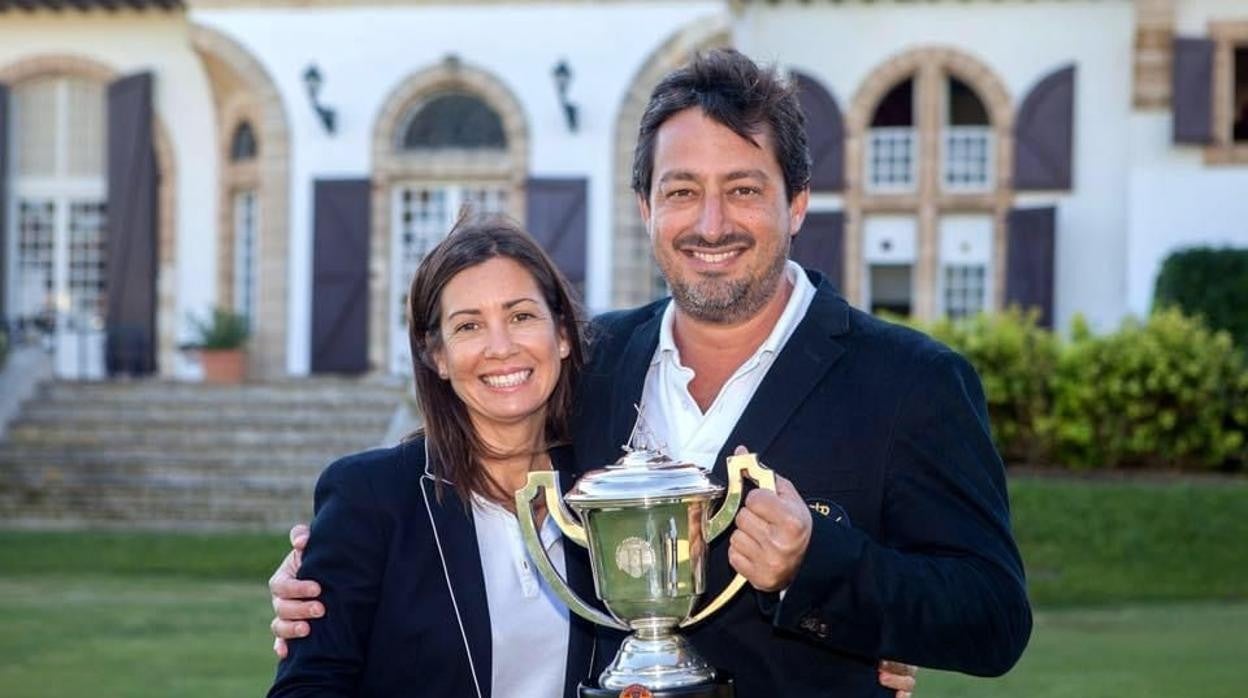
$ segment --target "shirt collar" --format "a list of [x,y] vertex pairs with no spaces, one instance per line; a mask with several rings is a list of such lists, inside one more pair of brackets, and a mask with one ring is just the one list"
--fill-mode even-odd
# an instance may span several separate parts
[[[816,290],[801,266],[792,260],[787,260],[784,269],[784,277],[793,287],[782,314],[755,355],[760,356],[766,353],[773,354],[779,352],[800,323],[810,305]],[[652,358],[651,365],[657,364],[666,356],[679,364],[680,355],[674,340],[673,325],[676,304],[674,300],[665,307],[661,322],[658,346]]]

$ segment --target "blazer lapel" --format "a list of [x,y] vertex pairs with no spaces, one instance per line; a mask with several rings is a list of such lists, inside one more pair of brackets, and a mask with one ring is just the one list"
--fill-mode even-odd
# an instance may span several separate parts
[[430,520],[453,602],[453,611],[461,627],[470,664],[482,697],[491,697],[492,667],[492,635],[484,580],[474,522],[471,512],[449,485],[444,487],[442,501],[437,500],[433,476],[426,474],[420,481]]
[[665,304],[657,306],[652,317],[635,329],[617,366],[610,395],[611,415],[609,441],[603,448],[607,457],[598,462],[587,464],[595,468],[615,461],[622,453],[622,447],[627,444],[629,436],[636,422],[636,406],[641,402],[645,381],[658,341]]
[[816,288],[816,294],[805,316],[783,347],[728,438],[716,461],[712,473],[722,482],[726,481],[726,458],[742,443],[755,453],[763,453],[784,427],[792,414],[844,352],[844,347],[836,338],[849,332],[849,306],[818,273],[808,273]]

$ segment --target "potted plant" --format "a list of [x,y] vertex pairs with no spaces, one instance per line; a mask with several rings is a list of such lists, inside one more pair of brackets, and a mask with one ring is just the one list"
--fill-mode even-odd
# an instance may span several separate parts
[[240,384],[245,377],[247,360],[244,347],[249,331],[247,318],[230,310],[218,307],[213,310],[208,320],[191,318],[199,337],[196,345],[200,352],[200,357],[205,382],[216,384]]

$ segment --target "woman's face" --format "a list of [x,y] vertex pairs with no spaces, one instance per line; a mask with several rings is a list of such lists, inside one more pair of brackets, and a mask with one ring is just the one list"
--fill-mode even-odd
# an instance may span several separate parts
[[477,431],[485,437],[503,428],[526,424],[540,430],[544,424],[546,404],[560,378],[561,360],[569,354],[567,338],[559,328],[534,277],[521,264],[508,257],[496,257],[457,273],[445,286],[441,296],[441,347],[432,354],[440,374],[465,404]]

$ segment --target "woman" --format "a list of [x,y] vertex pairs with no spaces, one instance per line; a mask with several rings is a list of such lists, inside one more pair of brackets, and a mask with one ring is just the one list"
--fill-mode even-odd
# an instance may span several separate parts
[[[321,582],[326,613],[308,637],[291,643],[269,695],[571,696],[590,668],[592,631],[555,599],[528,560],[520,540],[511,494],[525,483],[529,470],[550,468],[563,454],[573,388],[584,358],[575,309],[565,283],[533,240],[505,220],[477,218],[461,222],[425,259],[411,285],[408,303],[409,332],[418,400],[426,420],[423,433],[397,447],[352,455],[331,465],[320,478],[315,493],[315,517],[301,573]],[[564,551],[552,520],[542,523],[543,540],[555,565],[574,579],[584,579],[583,556]]]
[[[426,421],[423,433],[399,446],[350,456],[330,465],[316,486],[316,516],[299,571],[302,578],[319,580],[324,611],[308,627],[288,620],[305,617],[310,604],[296,604],[273,630],[292,639],[269,696],[382,695],[569,697],[590,673],[594,630],[555,599],[530,563],[520,541],[511,494],[525,483],[529,471],[568,464],[568,426],[573,390],[584,360],[577,315],[565,282],[533,240],[505,219],[464,220],[422,261],[408,296],[409,333],[418,400]],[[555,524],[547,519],[541,527],[548,554],[575,589],[592,589],[587,559],[578,545],[562,546]],[[899,689],[913,689],[912,666],[881,664],[880,684]],[[271,580],[279,613],[286,609],[277,590],[294,585],[286,563]]]

